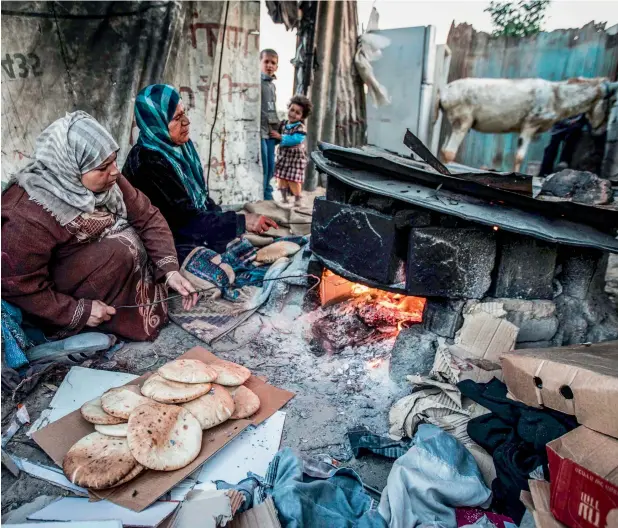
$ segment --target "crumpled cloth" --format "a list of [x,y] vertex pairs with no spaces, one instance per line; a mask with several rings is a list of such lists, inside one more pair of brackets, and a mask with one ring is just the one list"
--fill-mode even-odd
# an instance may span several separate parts
[[476,383],[470,380],[464,380],[457,385],[463,394],[474,400],[492,412],[472,419],[468,424],[468,433],[471,439],[481,446],[492,455],[498,477],[492,483],[494,498],[492,506],[498,513],[506,514],[519,524],[525,511],[523,503],[519,500],[520,492],[528,489],[529,474],[541,465],[548,480],[549,478],[546,447],[547,443],[565,434],[577,426],[575,417],[547,409],[537,409],[507,398],[507,386],[495,378],[487,383]]
[[480,507],[487,506],[491,498],[491,492],[484,483],[482,476],[474,459],[465,447],[451,435],[433,425],[423,424],[418,427],[412,446],[406,454],[395,461],[388,478],[387,485],[383,492],[378,511],[387,522],[390,528],[414,528],[424,525],[442,526],[449,528],[457,528],[455,507]]
[[377,511],[375,502],[364,490],[359,476],[352,469],[342,468],[334,470],[329,478],[322,479],[309,476],[304,470],[305,462],[288,447],[277,453],[269,467],[263,482],[265,492],[273,498],[282,527],[296,528],[307,527],[350,528],[386,528],[387,524]]
[[359,426],[348,431],[347,434],[350,445],[355,458],[359,458],[369,453],[375,454],[387,458],[396,459],[405,454],[408,450],[410,446],[410,441],[397,441],[373,433],[364,426]]
[[463,443],[467,444],[471,442],[467,432],[467,424],[471,418],[486,413],[486,409],[469,399],[463,398],[459,390],[456,386],[429,378],[416,375],[407,377],[408,381],[414,386],[412,394],[404,397],[395,403],[389,413],[389,420],[390,426],[389,435],[393,438],[399,440],[404,437],[413,438],[419,423],[428,423],[439,427],[450,433]]
[[34,345],[30,338],[27,336],[21,327],[22,321],[22,314],[20,309],[3,300],[1,302],[1,325],[3,352],[3,362],[8,368],[15,369],[28,365],[28,360],[25,353],[26,350]]
[[268,236],[285,237],[292,235],[297,236],[309,235],[311,231],[312,212],[312,208],[308,207],[298,207],[286,208],[274,201],[262,201],[258,202],[245,204],[244,211],[250,213],[255,213],[269,217],[275,221],[279,227],[278,229],[271,228],[264,234]]

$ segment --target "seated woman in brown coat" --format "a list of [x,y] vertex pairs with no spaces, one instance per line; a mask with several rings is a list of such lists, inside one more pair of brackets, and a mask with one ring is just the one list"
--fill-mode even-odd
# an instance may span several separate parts
[[[89,326],[133,340],[153,340],[167,319],[166,292],[168,286],[182,294],[184,307],[189,310],[198,300],[191,284],[181,276],[171,233],[163,217],[144,194],[133,187],[120,173],[116,164],[118,146],[110,134],[93,118],[84,112],[77,111],[55,121],[38,137],[33,161],[17,174],[15,183],[2,197],[2,298],[20,308],[49,336],[56,339],[76,334]],[[142,305],[137,308],[116,308],[124,305]]]

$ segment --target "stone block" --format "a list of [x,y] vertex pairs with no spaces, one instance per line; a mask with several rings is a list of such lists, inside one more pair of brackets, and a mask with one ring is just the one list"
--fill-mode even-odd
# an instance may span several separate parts
[[422,209],[408,209],[398,211],[395,215],[395,221],[398,228],[413,227],[427,227],[431,225],[432,219],[432,215],[430,211]]
[[393,218],[370,209],[333,202],[325,199],[315,199],[311,235],[311,248],[319,256],[337,265],[332,267],[334,272],[340,274],[341,268],[360,276],[386,285],[394,283],[397,267],[397,259],[395,253],[397,232]]
[[493,290],[493,297],[528,299],[553,299],[553,281],[556,263],[557,248],[555,244],[552,244],[529,237],[501,232],[499,243],[500,248]]
[[425,376],[429,374],[433,366],[437,345],[437,339],[435,335],[423,329],[419,324],[402,330],[397,337],[391,353],[390,368],[390,376],[393,381],[399,384],[403,384],[407,383],[406,376],[419,374],[418,375]]
[[440,336],[447,338],[453,338],[463,323],[463,319],[462,312],[465,301],[434,298],[429,298],[426,303],[426,307],[423,316],[423,327],[432,332]]
[[519,329],[517,340],[518,343],[526,342],[551,341],[558,329],[559,322],[556,313],[556,307],[554,301],[542,300],[496,299],[503,303],[504,310],[507,312],[506,319],[510,322],[516,325]]
[[496,253],[495,233],[489,229],[428,227],[430,228],[411,228],[409,238],[406,289],[410,294],[427,297],[466,298],[482,298],[491,285],[491,275],[494,265]]
[[558,277],[563,288],[562,293],[580,299],[585,299],[588,295],[594,276],[602,262],[603,252],[587,248],[561,246],[559,252],[559,259],[562,271]]

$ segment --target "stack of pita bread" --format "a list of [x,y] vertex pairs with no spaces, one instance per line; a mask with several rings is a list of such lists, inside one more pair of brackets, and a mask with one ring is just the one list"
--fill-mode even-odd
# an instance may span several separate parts
[[248,368],[220,359],[208,364],[198,360],[180,359],[164,365],[144,382],[143,386],[127,385],[109,390],[100,397],[86,403],[81,408],[82,417],[94,425],[96,431],[76,442],[66,454],[63,463],[64,473],[72,483],[94,490],[114,488],[130,481],[146,469],[171,471],[185,467],[198,456],[202,445],[202,431],[216,426],[230,419],[242,419],[253,415],[261,405],[257,395],[243,385],[252,376]]

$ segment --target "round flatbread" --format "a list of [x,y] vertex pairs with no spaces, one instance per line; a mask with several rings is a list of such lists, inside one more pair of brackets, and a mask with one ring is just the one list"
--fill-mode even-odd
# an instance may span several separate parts
[[98,397],[82,405],[80,409],[83,418],[89,422],[94,424],[111,425],[123,423],[125,420],[111,415],[105,412],[101,405],[101,398]]
[[116,437],[127,437],[127,431],[128,425],[126,422],[121,424],[111,425],[95,425],[95,430],[107,436]]
[[243,366],[226,360],[219,359],[215,362],[207,364],[217,371],[218,375],[214,383],[226,386],[238,386],[243,384],[248,380],[251,375],[250,370]]
[[194,383],[188,384],[168,380],[157,374],[153,374],[144,384],[141,390],[143,395],[160,403],[173,404],[187,402],[197,398],[209,391],[211,387],[211,383]]
[[128,385],[111,389],[101,396],[101,404],[104,411],[113,416],[120,418],[124,421],[128,420],[130,414],[138,406],[149,402],[150,400],[142,395],[137,385]]
[[138,463],[137,462],[135,468],[120,481],[109,488],[115,488],[123,485],[133,480],[147,468]]
[[150,469],[164,471],[172,471],[186,466],[194,460],[200,452],[202,441],[202,431],[198,420],[190,413],[181,407],[161,404],[153,402],[139,407],[130,415],[127,438],[130,450],[139,463]]
[[158,374],[167,380],[190,384],[201,383],[208,383],[214,381],[217,376],[217,372],[203,362],[198,360],[184,359],[179,359],[166,364],[158,369]]
[[235,409],[230,419],[239,419],[246,418],[256,413],[260,406],[260,401],[258,396],[252,391],[243,385],[236,387],[231,387],[228,389],[234,401]]
[[67,478],[76,485],[96,490],[107,488],[116,484],[133,471],[137,463],[130,451],[126,439],[109,437],[98,432],[93,432],[75,443],[66,454],[63,463],[63,469]]
[[190,412],[198,421],[203,430],[209,429],[226,421],[231,417],[234,411],[234,403],[233,399],[226,389],[219,385],[213,384],[211,390],[206,394],[192,401],[182,404],[182,407]]

